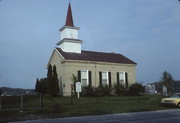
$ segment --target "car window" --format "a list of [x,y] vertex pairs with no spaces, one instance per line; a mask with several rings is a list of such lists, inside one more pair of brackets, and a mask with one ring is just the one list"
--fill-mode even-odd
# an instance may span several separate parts
[[173,94],[175,95],[171,96],[173,98],[180,98],[180,94]]
[[180,99],[180,94],[178,94],[177,95]]

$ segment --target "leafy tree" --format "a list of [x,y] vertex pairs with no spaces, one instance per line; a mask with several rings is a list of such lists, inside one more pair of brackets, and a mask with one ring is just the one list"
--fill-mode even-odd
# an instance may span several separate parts
[[143,86],[141,85],[143,84],[137,83],[133,84],[129,87],[129,88],[126,94],[129,96],[139,96],[140,94],[145,92],[145,87]]
[[152,84],[154,84],[157,92],[162,93],[163,91],[163,83],[161,82],[155,82]]
[[174,91],[174,89],[173,84],[174,80],[171,74],[166,71],[165,70],[162,74],[162,75],[160,83],[162,83],[163,86],[164,84],[167,88],[168,93],[173,93]]

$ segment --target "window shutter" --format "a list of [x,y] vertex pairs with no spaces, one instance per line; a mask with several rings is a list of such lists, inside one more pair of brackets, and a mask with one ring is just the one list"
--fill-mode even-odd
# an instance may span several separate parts
[[78,70],[78,81],[81,82],[81,72],[82,71]]
[[117,72],[117,84],[119,84],[119,72]]
[[102,72],[99,72],[99,86],[102,86]]
[[128,88],[128,73],[126,71],[125,75],[125,79],[126,89]]
[[89,81],[89,86],[92,86],[92,80],[91,75],[91,71],[88,71],[88,75],[89,79],[88,77]]
[[111,72],[108,73],[109,83],[109,87],[112,87],[111,78]]

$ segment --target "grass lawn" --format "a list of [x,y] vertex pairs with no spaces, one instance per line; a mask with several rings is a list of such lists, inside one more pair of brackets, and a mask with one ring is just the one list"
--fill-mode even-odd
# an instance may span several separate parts
[[[42,118],[63,117],[75,116],[90,115],[110,114],[115,113],[136,112],[144,111],[161,110],[173,108],[174,107],[164,107],[160,105],[160,101],[163,97],[159,95],[155,95],[151,96],[149,95],[145,95],[147,96],[121,97],[99,97],[98,100],[98,104],[97,102],[97,98],[95,97],[80,97],[82,98],[78,99],[75,97],[73,97],[73,104],[71,104],[71,98],[69,97],[58,97],[52,98],[45,96],[43,99],[43,103],[44,107],[42,109],[24,110],[21,113],[20,110],[8,111],[0,111],[0,121],[4,121],[8,119],[13,120],[35,119]],[[37,107],[39,104],[39,99],[31,96],[29,97],[23,97],[26,101],[24,105],[26,106],[24,107]],[[17,101],[21,99],[18,97],[8,97],[7,102],[4,101],[5,105],[5,107],[17,107],[21,104]],[[11,102],[12,104],[9,103]]]

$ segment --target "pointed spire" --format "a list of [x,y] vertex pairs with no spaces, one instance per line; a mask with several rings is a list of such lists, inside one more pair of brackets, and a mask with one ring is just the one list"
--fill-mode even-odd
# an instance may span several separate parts
[[65,26],[69,26],[74,27],[73,19],[72,14],[70,1],[69,3],[68,10],[66,20]]

